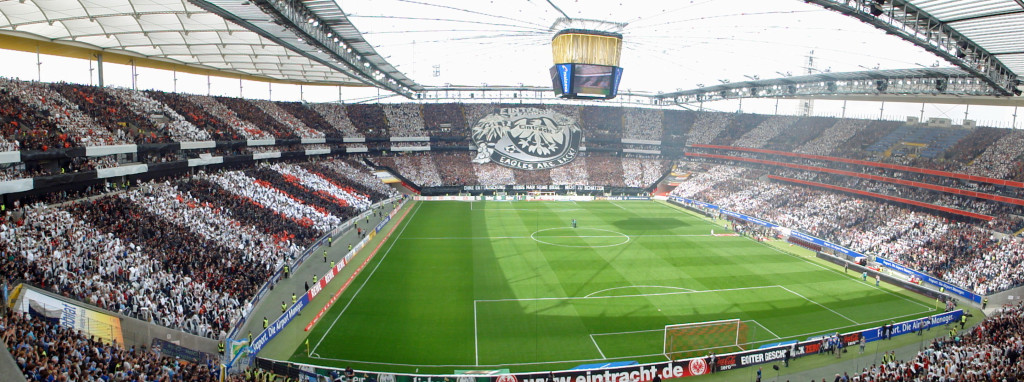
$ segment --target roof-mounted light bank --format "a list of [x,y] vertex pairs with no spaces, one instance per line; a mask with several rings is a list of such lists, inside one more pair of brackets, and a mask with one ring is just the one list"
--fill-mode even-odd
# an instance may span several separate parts
[[1017,76],[991,53],[960,33],[953,27],[904,0],[806,0],[806,1],[857,19],[893,35],[897,36],[943,58],[967,72],[983,80],[996,90],[998,96],[1020,95]]

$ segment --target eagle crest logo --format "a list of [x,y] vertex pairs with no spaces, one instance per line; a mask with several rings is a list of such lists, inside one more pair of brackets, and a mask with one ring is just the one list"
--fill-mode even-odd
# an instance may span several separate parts
[[480,119],[472,128],[472,137],[478,153],[473,163],[483,163],[492,162],[507,167],[526,170],[536,170],[553,168],[569,163],[579,155],[579,145],[582,138],[582,133],[577,121],[555,111],[536,108],[498,108],[495,112]]

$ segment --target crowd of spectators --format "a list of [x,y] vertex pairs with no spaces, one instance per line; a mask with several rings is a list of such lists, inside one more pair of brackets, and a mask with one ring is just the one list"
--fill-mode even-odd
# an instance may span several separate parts
[[761,124],[768,117],[763,115],[753,114],[741,114],[737,113],[729,116],[724,127],[708,144],[717,145],[730,145],[736,140],[748,132]]
[[333,103],[316,103],[307,105],[318,114],[333,128],[338,131],[345,137],[364,137],[358,131],[349,118],[345,105]]
[[388,127],[391,137],[424,137],[428,135],[423,129],[425,125],[423,117],[420,110],[420,104],[405,103],[403,104],[383,104],[382,107],[387,119]]
[[797,119],[793,117],[776,116],[767,118],[756,127],[748,132],[731,144],[734,146],[756,148],[762,148],[771,140],[782,133],[783,130],[789,128]]
[[175,141],[182,142],[204,141],[211,140],[210,134],[187,120],[166,104],[147,97],[146,93],[123,88],[108,88],[109,92],[135,113],[148,119],[154,126],[163,131]]
[[[35,110],[37,114],[49,118],[61,133],[56,135],[58,145],[50,146],[48,142],[34,148],[42,150],[49,148],[68,148],[74,145],[81,146],[95,146],[124,144],[129,143],[125,138],[116,136],[110,131],[96,123],[93,119],[82,112],[79,107],[46,85],[38,83],[4,79],[0,78],[0,85],[7,89],[25,105]],[[74,144],[68,141],[73,140]]]
[[165,143],[170,141],[169,137],[144,116],[138,114],[105,91],[104,88],[83,85],[64,83],[50,83],[50,87],[66,99],[74,103],[81,112],[91,117],[93,123],[105,128],[120,140],[138,144],[157,143]]
[[100,307],[206,337],[221,338],[238,317],[248,311],[254,293],[283,261],[301,253],[314,240],[356,213],[368,209],[372,202],[395,194],[365,169],[344,162],[326,161],[316,164],[321,171],[312,171],[303,166],[279,163],[248,170],[199,175],[185,180],[143,183],[128,191],[59,206],[36,204],[19,209],[19,215],[7,215],[0,226],[0,272],[5,279],[20,279]]
[[851,376],[851,380],[857,382],[939,381],[1011,381],[1024,379],[1024,363],[1021,357],[1024,347],[1024,305],[1018,304],[1001,308],[993,315],[987,318],[977,326],[957,336],[937,338],[910,359],[904,360],[892,360],[863,369]]
[[654,141],[658,141],[662,138],[663,130],[662,111],[658,109],[628,108],[624,114],[624,129],[622,138],[627,139],[634,139]]
[[471,163],[474,156],[469,152],[441,152],[430,154],[437,169],[443,185],[473,185],[480,184]]
[[836,124],[837,119],[829,117],[769,117],[769,119],[776,118],[787,118],[791,121],[789,127],[783,130],[776,136],[767,142],[762,147],[767,149],[790,152],[822,134],[822,133]]
[[[91,336],[24,313],[16,312],[6,316],[0,316],[0,335],[25,379],[31,381],[75,381],[90,382],[113,381],[170,381],[213,382],[220,381],[217,364],[198,364],[163,356],[146,349],[126,348],[116,343],[105,343]],[[240,382],[240,377],[227,377],[228,382]]]
[[486,186],[500,186],[516,184],[516,180],[515,175],[512,169],[489,162],[482,164],[471,163],[473,168],[479,185]]
[[587,158],[582,156],[575,159],[568,164],[551,169],[550,176],[553,184],[560,185],[591,185],[588,174],[587,167]]
[[297,138],[295,131],[289,128],[267,113],[253,102],[242,98],[226,97],[218,97],[213,97],[215,102],[220,103],[233,113],[237,117],[252,126],[258,126],[258,128],[270,134],[272,138],[281,139],[288,139]]
[[1021,284],[1024,280],[1024,240],[1017,237],[996,238],[986,227],[946,218],[890,204],[857,198],[840,193],[782,183],[757,180],[766,172],[727,166],[715,166],[702,170],[706,166],[687,163],[682,168],[698,172],[673,191],[673,195],[709,202],[731,210],[754,216],[834,242],[859,252],[878,255],[968,288],[980,294],[988,294]]
[[296,118],[306,126],[322,133],[324,137],[333,138],[342,138],[344,133],[342,130],[336,127],[329,122],[319,113],[314,108],[314,104],[307,104],[300,102],[284,102],[278,101],[273,103],[285,112]]
[[963,172],[974,175],[1003,179],[1007,177],[1021,166],[1020,161],[1016,160],[1024,153],[1024,131],[1013,131],[996,141],[977,157],[963,167]]
[[606,106],[592,106],[583,108],[580,114],[580,124],[585,130],[585,136],[593,139],[618,142],[622,139],[623,123],[623,108]]
[[388,133],[387,118],[379,104],[351,104],[345,106],[349,119],[361,136],[372,137],[387,137]]
[[793,151],[797,153],[827,156],[852,137],[859,133],[866,128],[870,121],[854,119],[840,119],[833,125],[821,133],[818,137],[811,140]]
[[18,97],[18,93],[23,93],[8,80],[0,78],[0,152],[11,151],[16,151],[24,149],[35,150],[43,150],[50,147],[60,148],[69,147],[74,143],[58,126],[49,109],[40,108],[41,104],[33,104],[29,101],[23,101]]
[[621,158],[625,185],[631,187],[645,188],[654,184],[661,178],[664,173],[666,162],[661,160],[653,159],[625,158]]
[[[318,130],[308,126],[301,120],[287,111],[279,107],[277,103],[265,100],[254,99],[248,101],[257,107],[279,124],[284,126],[300,138],[310,139],[321,138],[325,137],[324,132]],[[277,137],[279,138],[287,136],[287,135]]]
[[687,110],[665,110],[663,113],[663,135],[662,139],[663,144],[671,144],[675,146],[680,146],[685,143],[687,135],[694,123],[698,113]]
[[[194,102],[184,95],[176,93],[172,93],[157,91],[148,91],[143,94],[151,99],[164,104],[168,108],[185,121],[204,131],[209,135],[209,139],[219,141],[232,141],[241,139],[236,129],[227,125],[227,124],[206,111],[204,107]],[[175,118],[168,113],[167,116],[173,120]],[[196,137],[202,137],[197,132]]]
[[[269,139],[274,137],[272,135],[249,122],[239,117],[236,113],[220,102],[212,97],[196,95],[189,95],[181,94],[195,105],[203,109],[203,114],[207,114],[229,128],[235,133],[231,136],[243,139]],[[214,122],[204,118],[203,120],[207,122]]]
[[729,124],[729,115],[722,113],[710,113],[707,112],[698,114],[692,127],[687,134],[686,145],[703,144],[710,144]]

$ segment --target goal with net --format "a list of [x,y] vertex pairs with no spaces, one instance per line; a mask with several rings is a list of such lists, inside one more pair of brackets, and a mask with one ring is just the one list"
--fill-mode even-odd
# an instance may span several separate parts
[[753,338],[752,327],[740,319],[723,320],[688,323],[684,324],[666,325],[664,331],[664,353],[668,358],[673,360],[704,355],[709,352],[724,353],[739,350],[744,350],[744,345],[748,343],[749,339]]

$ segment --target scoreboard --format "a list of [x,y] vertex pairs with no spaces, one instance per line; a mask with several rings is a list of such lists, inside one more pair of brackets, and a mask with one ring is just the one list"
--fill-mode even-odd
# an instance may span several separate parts
[[616,97],[623,70],[622,67],[575,63],[566,63],[553,65],[550,70],[553,88],[557,96],[568,99],[610,99]]

